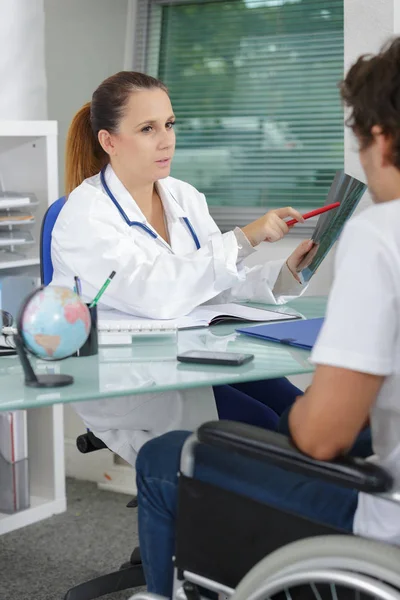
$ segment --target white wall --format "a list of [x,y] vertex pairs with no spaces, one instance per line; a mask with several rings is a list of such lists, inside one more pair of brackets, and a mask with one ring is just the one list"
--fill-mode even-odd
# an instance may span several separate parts
[[0,0],[0,37],[3,50],[0,54],[0,80],[2,84],[0,96],[0,120],[45,120],[47,116],[46,79],[44,59],[44,17],[43,0]]
[[393,0],[394,6],[394,33],[399,35],[400,31],[400,0]]
[[60,195],[64,194],[64,149],[67,130],[74,114],[85,102],[89,101],[94,90],[106,77],[124,68],[125,43],[127,20],[128,0],[44,0],[45,14],[45,40],[46,66],[48,86],[48,118],[57,120],[59,124],[59,169]]

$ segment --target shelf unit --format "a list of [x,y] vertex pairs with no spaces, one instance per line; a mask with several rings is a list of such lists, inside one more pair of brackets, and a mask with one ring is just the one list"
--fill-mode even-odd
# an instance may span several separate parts
[[[7,191],[26,193],[33,192],[39,201],[34,213],[35,221],[30,230],[34,235],[35,243],[25,247],[23,253],[0,252],[0,277],[5,276],[26,274],[39,277],[39,243],[41,223],[48,206],[58,198],[57,121],[0,121],[0,173]],[[30,508],[11,514],[0,513],[0,534],[7,533],[66,510],[65,483],[63,411],[62,405],[31,409],[27,411],[31,503]],[[7,394],[4,388],[0,393]]]
[[4,534],[65,511],[66,507],[65,484],[63,412],[63,405],[36,408],[28,410],[28,443],[31,502],[29,508],[12,514],[0,513],[0,534]]
[[34,266],[38,266],[40,263],[40,259],[35,257],[29,258],[25,258],[17,259],[13,257],[3,257],[0,263],[0,270],[21,268]]
[[16,252],[0,252],[0,270],[9,269],[16,269],[35,266],[37,269],[30,269],[31,273],[38,273],[39,257],[39,242],[41,222],[47,207],[58,198],[57,123],[53,121],[0,121],[0,175],[7,191],[13,191],[21,193],[34,193],[39,202],[38,206],[34,208],[35,222],[30,230],[33,234],[36,240],[35,244],[19,248],[15,247]]

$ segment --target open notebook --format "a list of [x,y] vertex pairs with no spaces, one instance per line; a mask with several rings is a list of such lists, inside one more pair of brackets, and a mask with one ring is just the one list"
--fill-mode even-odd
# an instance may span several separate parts
[[178,319],[168,320],[155,320],[132,316],[113,310],[99,312],[98,330],[99,334],[99,341],[100,345],[129,344],[133,335],[164,335],[175,333],[177,329],[187,329],[203,327],[231,321],[248,321],[263,322],[282,321],[298,319],[299,315],[283,312],[260,309],[234,303],[229,304],[203,305],[197,308],[186,316]]

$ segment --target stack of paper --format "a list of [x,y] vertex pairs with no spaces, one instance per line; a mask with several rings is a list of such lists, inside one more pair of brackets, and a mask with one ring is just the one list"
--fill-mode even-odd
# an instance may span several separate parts
[[107,311],[100,311],[98,326],[100,345],[130,344],[133,336],[137,335],[158,336],[175,335],[177,329],[186,329],[207,327],[221,323],[233,321],[243,321],[268,322],[298,319],[299,315],[255,308],[245,305],[233,303],[227,304],[201,305],[186,316],[177,319],[165,320],[156,320],[133,316],[113,310]]
[[22,207],[29,206],[30,202],[30,197],[14,197],[10,195],[0,195],[0,209],[14,208],[18,208]]

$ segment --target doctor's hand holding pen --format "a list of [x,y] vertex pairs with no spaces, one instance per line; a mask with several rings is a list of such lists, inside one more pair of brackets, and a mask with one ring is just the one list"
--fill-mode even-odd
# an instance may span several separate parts
[[[261,243],[262,241],[275,242],[283,238],[289,231],[289,225],[283,220],[288,217],[292,217],[298,222],[303,223],[305,218],[296,210],[291,207],[285,207],[278,209],[269,211],[260,218],[242,228],[242,229],[249,241],[254,247]],[[303,240],[289,257],[286,264],[296,280],[300,282],[298,274],[298,266],[302,263],[306,256],[313,248],[313,244],[312,240]]]
[[291,207],[285,207],[269,211],[258,219],[243,227],[242,230],[254,248],[255,247],[264,241],[271,242],[275,242],[281,239],[289,232],[289,228],[284,219],[287,217],[292,217],[297,221],[303,223],[305,218],[296,210]]

